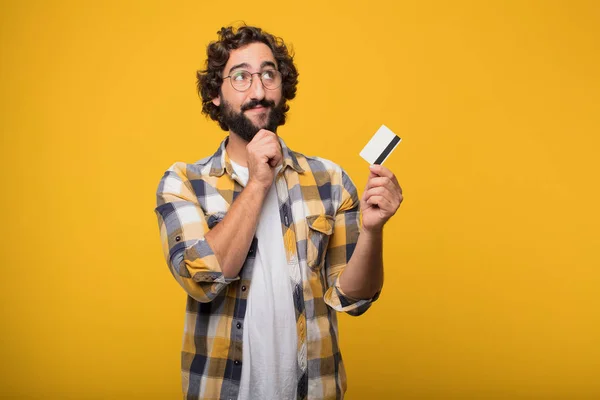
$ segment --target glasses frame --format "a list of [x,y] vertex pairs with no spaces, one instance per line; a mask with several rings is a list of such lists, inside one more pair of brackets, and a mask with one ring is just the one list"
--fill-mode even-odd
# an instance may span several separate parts
[[[244,92],[250,89],[254,80],[253,75],[259,75],[260,82],[265,90],[275,90],[281,87],[283,81],[283,77],[280,71],[273,69],[266,69],[260,72],[250,73],[249,71],[241,69],[243,70],[237,70],[233,72],[246,72],[250,74],[250,84],[247,89],[241,90],[235,87],[231,78],[233,74],[223,78],[223,80],[230,78],[230,82],[233,89],[239,92]],[[279,75],[281,79],[279,85],[273,88],[267,88],[264,83],[262,79],[262,74],[269,71],[273,71]]]

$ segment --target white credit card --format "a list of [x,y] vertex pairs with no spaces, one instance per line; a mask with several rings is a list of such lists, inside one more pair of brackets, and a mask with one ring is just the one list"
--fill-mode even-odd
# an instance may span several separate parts
[[395,134],[388,128],[384,125],[382,125],[363,149],[360,153],[360,156],[370,164],[382,164],[401,141],[401,138]]

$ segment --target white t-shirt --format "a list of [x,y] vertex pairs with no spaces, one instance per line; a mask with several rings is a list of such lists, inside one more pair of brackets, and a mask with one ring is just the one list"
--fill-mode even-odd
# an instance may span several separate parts
[[[283,239],[276,187],[273,183],[268,193],[262,208],[256,233],[258,243],[244,321],[243,342],[243,359],[239,398],[245,400],[295,399],[297,387],[297,339],[296,324],[291,285]],[[241,182],[246,186],[249,176],[248,169],[231,161],[233,169]],[[277,173],[282,168],[278,166]]]

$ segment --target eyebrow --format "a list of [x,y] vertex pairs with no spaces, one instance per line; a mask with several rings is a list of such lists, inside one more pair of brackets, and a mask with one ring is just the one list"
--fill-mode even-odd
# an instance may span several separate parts
[[267,66],[270,66],[274,68],[275,69],[277,69],[276,65],[274,65],[276,64],[270,61],[263,61],[265,62],[261,63],[261,69]]
[[[241,68],[250,68],[250,65],[247,63],[241,63],[231,67],[229,71],[229,74],[236,69]],[[271,61],[264,61],[263,63],[262,61],[260,68],[262,69],[267,66],[274,67],[272,68],[277,69],[275,63]]]

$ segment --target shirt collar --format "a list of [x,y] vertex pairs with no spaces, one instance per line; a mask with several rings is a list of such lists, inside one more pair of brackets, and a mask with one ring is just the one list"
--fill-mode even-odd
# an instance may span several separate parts
[[[228,139],[228,137],[222,141],[218,150],[213,154],[211,166],[210,176],[221,176],[226,172],[231,177],[233,173],[233,170],[230,159],[226,151],[226,146]],[[292,150],[288,148],[284,141],[279,137],[279,141],[281,145],[283,158],[283,168],[289,167],[300,173],[304,173],[304,169],[299,164],[296,155]]]

